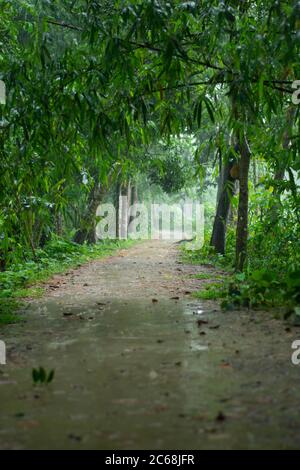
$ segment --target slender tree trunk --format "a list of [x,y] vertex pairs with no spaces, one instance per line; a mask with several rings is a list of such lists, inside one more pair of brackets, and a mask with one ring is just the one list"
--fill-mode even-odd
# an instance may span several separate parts
[[[228,216],[227,221],[227,226],[231,226],[233,227],[235,223],[235,217],[237,213],[237,211],[235,207],[234,208],[232,204],[230,204]],[[231,197],[234,197],[237,193],[238,195],[239,187],[239,180],[237,179],[235,179],[233,186],[232,194]]]
[[248,226],[248,185],[250,161],[251,154],[245,134],[243,133],[238,136],[239,141],[240,157],[239,174],[240,190],[239,194],[238,217],[236,239],[236,257],[235,266],[238,271],[242,271],[243,269],[247,254]]
[[253,182],[255,188],[257,185],[258,180],[257,171],[257,164],[255,159],[252,160],[253,174]]
[[120,217],[120,207],[119,207],[121,191],[121,185],[120,181],[117,181],[115,189],[114,197],[114,201],[116,212],[116,238],[119,239],[120,235],[120,223],[119,225]]
[[[138,204],[138,189],[136,183],[133,187],[132,185],[131,191],[130,204],[129,202],[130,207],[132,205]],[[129,216],[129,225],[135,218],[135,216],[134,215],[130,213]]]
[[225,245],[227,222],[229,213],[230,205],[230,200],[233,194],[234,188],[234,179],[231,175],[231,170],[235,164],[235,160],[230,159],[225,164],[222,169],[220,177],[220,186],[218,190],[217,208],[213,228],[210,245],[214,247],[217,253],[221,254],[225,254]]
[[118,220],[119,230],[119,238],[122,239],[126,239],[127,237],[128,225],[128,196],[129,192],[128,188],[128,184],[122,184],[120,188],[119,210],[119,216]]
[[218,149],[218,159],[219,173],[217,191],[217,197],[216,199],[218,205],[218,203],[222,192],[223,178],[223,166],[221,149]]
[[55,215],[55,227],[56,233],[60,238],[63,234],[63,220],[61,211],[57,211]]
[[6,258],[5,253],[0,251],[0,272],[4,272],[6,269],[6,262],[7,262]]
[[96,183],[90,194],[87,208],[81,221],[80,227],[77,231],[74,237],[74,243],[82,244],[86,241],[91,244],[96,242],[96,235],[95,231],[96,227],[96,212],[98,207],[102,200],[105,193],[105,189],[101,186]]

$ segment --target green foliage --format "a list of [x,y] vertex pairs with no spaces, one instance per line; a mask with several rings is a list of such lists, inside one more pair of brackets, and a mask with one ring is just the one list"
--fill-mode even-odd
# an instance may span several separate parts
[[192,275],[192,278],[201,280],[214,279],[222,279],[222,276],[218,275],[217,275],[214,273],[199,273],[201,274]]
[[18,323],[23,321],[23,320],[22,316],[16,314],[16,310],[20,307],[20,303],[14,299],[1,297],[0,300],[0,325],[13,324]]
[[[294,315],[300,304],[300,227],[298,221],[297,207],[293,197],[286,192],[276,198],[276,204],[274,204],[274,193],[271,188],[266,189],[264,184],[255,190],[251,191],[249,216],[251,221],[250,228],[247,265],[244,273],[234,273],[232,263],[234,248],[234,233],[229,226],[227,237],[227,246],[226,255],[218,255],[209,244],[208,233],[203,248],[195,252],[187,250],[183,247],[183,259],[194,264],[209,264],[226,270],[228,275],[224,276],[222,285],[218,286],[209,284],[195,295],[203,299],[222,299],[222,308],[231,309],[244,307],[259,308],[282,307],[286,316]],[[206,279],[200,274],[199,279]]]
[[43,367],[40,367],[37,369],[34,368],[32,371],[32,377],[34,385],[41,384],[49,384],[53,381],[55,373],[55,371],[53,369],[48,372],[50,373],[47,373]]
[[226,269],[226,271],[231,272],[233,271],[233,265],[234,239],[234,231],[229,228],[227,238],[227,249],[225,255],[221,255],[215,252],[215,250],[209,243],[210,237],[210,233],[206,230],[204,243],[201,249],[193,250],[189,249],[183,245],[182,250],[182,256],[183,260],[189,263],[196,265],[209,265],[218,267]]
[[293,312],[296,306],[300,304],[300,271],[291,271],[283,278],[278,277],[278,273],[262,269],[253,271],[248,276],[238,274],[234,276],[228,286],[227,294],[227,298],[223,303],[223,308],[229,308],[232,306],[239,307],[243,306],[252,308],[259,307],[265,307],[284,306],[286,314]]
[[183,172],[182,163],[180,157],[172,156],[167,156],[166,159],[162,163],[159,168],[152,167],[149,173],[150,181],[158,185],[168,194],[174,193],[178,191],[183,188],[186,182]]
[[213,276],[201,275],[195,277],[204,280],[208,280],[199,291],[194,294],[194,298],[215,300],[222,299],[221,306],[226,310],[244,308],[258,308],[283,307],[283,313],[285,318],[294,315],[299,316],[300,294],[300,270],[290,271],[283,277],[278,277],[278,273],[263,269],[248,272],[249,274],[244,273],[228,274],[222,277],[220,282],[211,282],[212,279],[221,279]]
[[195,177],[196,167],[193,158],[195,150],[195,144],[193,136],[185,135],[178,137],[173,136],[166,142],[159,142],[151,148],[148,163],[147,161],[146,169],[150,182],[161,187],[163,191],[167,194],[177,193],[181,190],[192,186],[196,181]]
[[272,270],[278,273],[279,277],[285,276],[286,271],[293,270],[297,270],[300,265],[300,225],[298,219],[299,206],[295,204],[293,198],[286,192],[280,197],[271,189],[266,190],[262,187],[250,196],[250,223],[248,267],[251,270],[261,269]]
[[[53,2],[46,0],[28,0],[19,2],[3,1],[1,5],[0,30],[0,79],[6,81],[7,105],[0,107],[0,259],[2,298],[13,298],[16,291],[41,278],[40,271],[46,276],[90,255],[65,241],[53,241],[53,232],[68,239],[91,224],[86,212],[95,209],[96,196],[106,194],[139,173],[147,174],[169,194],[197,184],[197,197],[202,200],[203,191],[214,185],[220,169],[217,164],[226,162],[231,136],[246,133],[251,146],[253,163],[262,165],[264,175],[252,174],[253,188],[249,211],[250,221],[248,256],[245,274],[251,296],[262,300],[269,297],[278,279],[283,280],[278,291],[288,293],[297,302],[288,280],[290,274],[299,270],[299,152],[300,148],[299,109],[291,107],[292,82],[300,76],[299,49],[299,0],[286,2],[263,0],[252,2],[126,0],[119,2],[110,1],[64,0]],[[231,202],[233,214],[226,240],[226,255],[221,257],[210,251],[208,238],[203,250],[184,256],[196,263],[212,263],[231,269],[235,255],[236,197]],[[267,279],[251,279],[251,272],[272,271],[276,275],[266,288]],[[191,137],[188,146],[181,145],[182,135]],[[193,159],[185,152],[195,146]]]
[[194,293],[193,292],[193,297],[204,300],[216,300],[224,298],[226,295],[226,288],[220,284],[212,283],[208,283],[205,287],[198,291]]

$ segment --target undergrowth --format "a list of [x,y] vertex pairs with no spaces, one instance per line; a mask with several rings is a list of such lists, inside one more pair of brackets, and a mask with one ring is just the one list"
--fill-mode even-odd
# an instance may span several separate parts
[[[199,291],[194,294],[195,298],[203,299],[220,300],[222,308],[226,310],[233,310],[241,307],[267,309],[277,307],[283,312],[284,318],[291,317],[296,324],[300,323],[300,274],[299,241],[295,239],[294,228],[287,230],[287,226],[283,227],[276,227],[276,235],[271,229],[263,236],[256,225],[255,231],[249,238],[248,262],[243,273],[235,272],[232,261],[234,257],[234,233],[229,230],[227,237],[226,255],[218,255],[209,244],[209,240],[207,236],[203,247],[198,250],[190,250],[187,244],[181,248],[183,261],[196,265],[210,265],[223,270],[224,275],[220,280],[220,275],[214,276],[201,273],[195,277],[199,279],[207,280]],[[282,232],[279,238],[278,231]],[[293,235],[292,243],[289,243]]]

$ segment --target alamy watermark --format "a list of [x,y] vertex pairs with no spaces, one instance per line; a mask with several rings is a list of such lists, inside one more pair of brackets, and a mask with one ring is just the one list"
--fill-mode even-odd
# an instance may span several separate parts
[[291,360],[292,364],[295,365],[299,365],[300,363],[300,340],[296,340],[292,342],[291,348],[295,351],[292,353]]
[[295,80],[292,85],[292,88],[295,89],[294,93],[292,95],[292,100],[293,104],[298,105],[300,104],[300,80]]
[[[0,365],[6,365],[6,345],[4,341],[0,340]],[[5,84],[1,79],[0,82],[0,104],[5,105],[6,103],[6,88]]]
[[[96,229],[96,235],[98,239],[141,239],[164,240],[191,240],[196,239],[197,250],[203,245],[204,239],[204,206],[198,202],[186,201],[177,204],[153,203],[149,205],[138,203],[129,206],[127,197],[122,195],[119,199],[118,209],[112,204],[108,203],[100,205],[97,210],[96,215],[99,220]],[[195,249],[195,246],[191,246],[190,249]]]
[[4,341],[0,340],[0,365],[6,365],[6,346]]
[[1,104],[5,105],[6,103],[6,88],[5,84],[1,79],[0,81],[0,104]]

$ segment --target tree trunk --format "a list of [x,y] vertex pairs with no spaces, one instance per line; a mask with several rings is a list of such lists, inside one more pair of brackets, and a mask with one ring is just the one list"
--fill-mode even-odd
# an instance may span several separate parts
[[117,223],[119,226],[119,239],[126,239],[127,237],[128,225],[128,198],[129,190],[128,185],[130,184],[122,184],[120,188],[120,194],[118,215],[119,215]]
[[118,180],[115,187],[114,197],[114,201],[116,213],[116,239],[119,239],[120,233],[120,226],[119,222],[120,218],[120,209],[119,205],[121,192],[121,184]]
[[4,272],[6,270],[6,266],[7,260],[5,255],[6,255],[5,253],[0,251],[0,272]]
[[223,170],[222,153],[220,147],[217,152],[218,161],[219,173],[217,189],[217,197],[216,199],[218,205],[218,203],[222,192],[223,176]]
[[230,158],[228,162],[225,163],[221,172],[220,179],[221,183],[219,186],[218,192],[217,207],[210,244],[210,245],[214,247],[217,253],[221,254],[225,254],[225,249],[226,229],[230,206],[230,200],[233,194],[234,188],[234,180],[230,173],[235,163],[235,158],[234,160]]
[[57,211],[55,215],[55,228],[56,234],[60,237],[64,236],[63,235],[63,219],[61,211]]
[[255,159],[252,160],[253,174],[253,184],[255,188],[257,185],[258,180],[257,171],[257,164]]
[[96,212],[98,207],[102,200],[105,193],[105,189],[98,184],[97,183],[92,190],[89,196],[88,205],[83,217],[82,218],[80,226],[75,235],[73,240],[75,243],[82,244],[87,241],[88,243],[92,244],[96,242],[96,231],[95,233],[96,225]]
[[[133,205],[138,204],[138,190],[136,185],[133,185],[131,189],[131,195],[130,199],[129,206]],[[129,225],[135,218],[135,216],[134,215],[130,213],[129,216]]]
[[238,217],[236,239],[236,260],[235,262],[236,270],[242,271],[243,269],[247,254],[248,225],[248,185],[250,161],[251,154],[245,134],[243,133],[238,136],[239,141],[240,157],[239,174],[240,190],[239,194]]
[[[235,224],[237,212],[237,209],[231,204],[229,208],[229,211],[227,221],[227,227],[229,226],[233,227]],[[233,186],[232,193],[231,197],[234,197],[239,191],[239,181],[237,178],[234,182]]]

